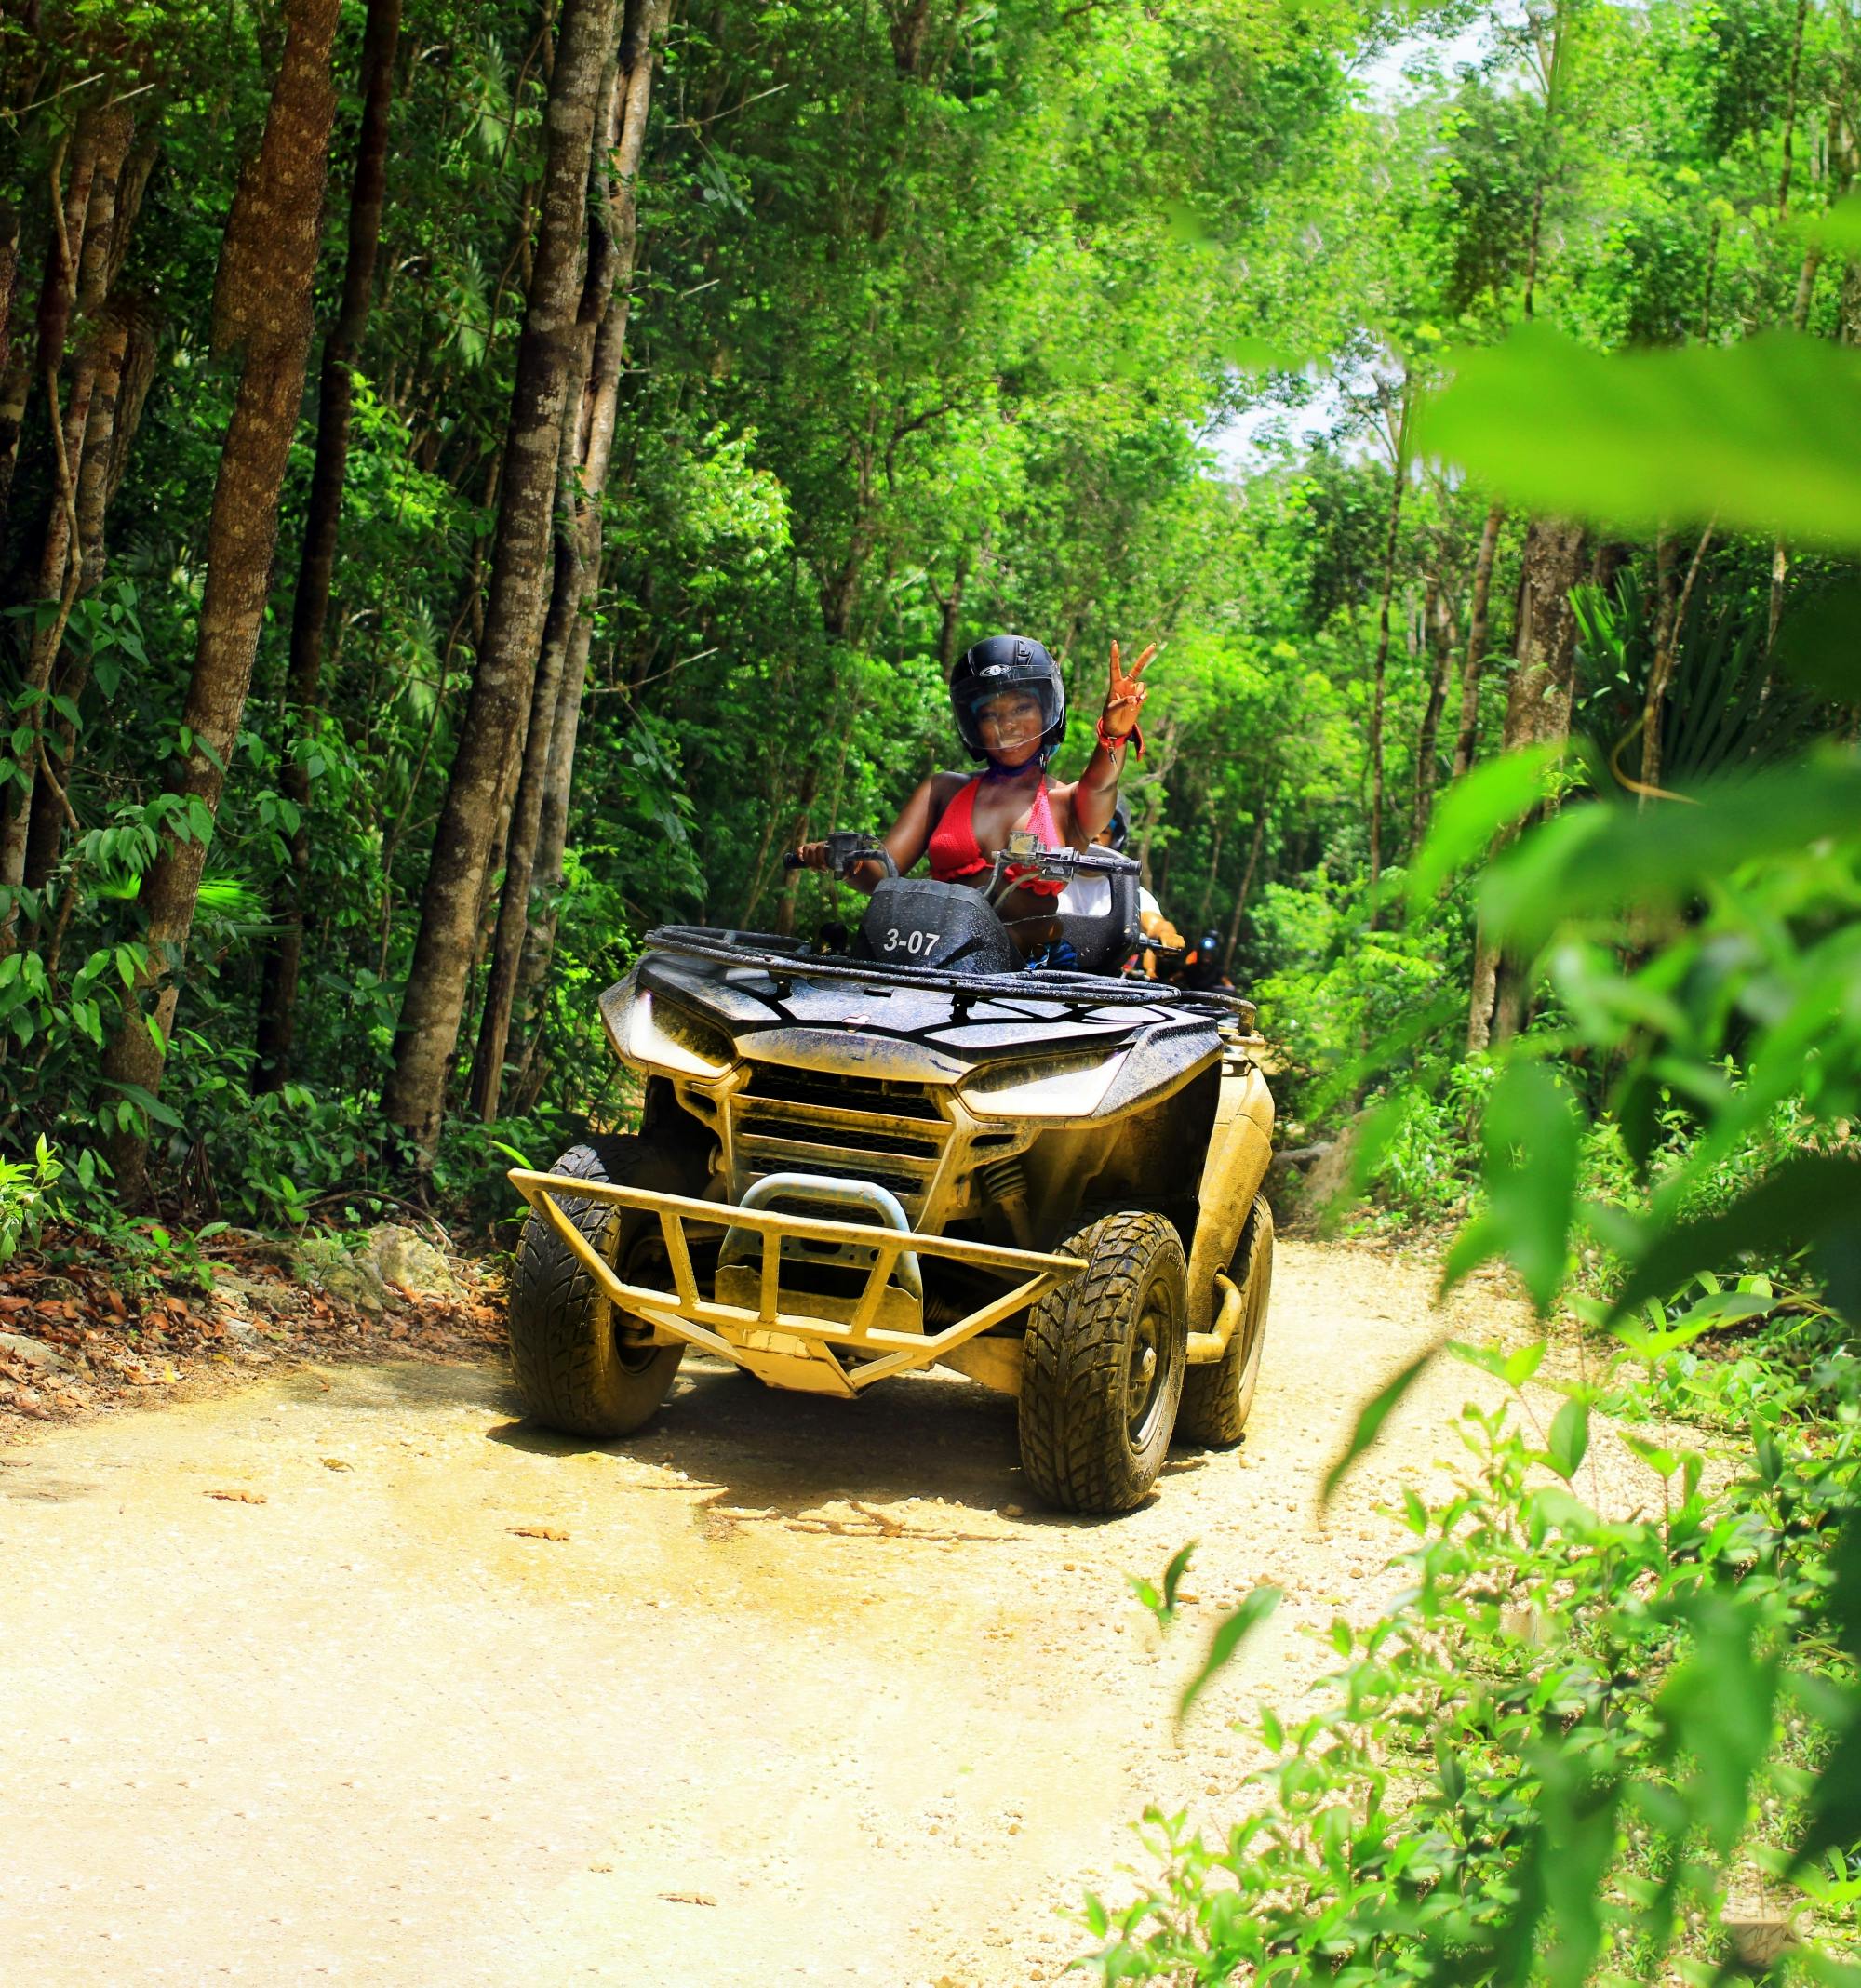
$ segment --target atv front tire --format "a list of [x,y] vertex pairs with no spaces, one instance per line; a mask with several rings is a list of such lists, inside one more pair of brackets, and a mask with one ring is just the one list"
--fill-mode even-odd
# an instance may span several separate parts
[[1229,1448],[1240,1442],[1257,1384],[1272,1280],[1275,1234],[1273,1216],[1264,1196],[1257,1196],[1232,1256],[1227,1274],[1242,1292],[1241,1313],[1220,1362],[1188,1367],[1177,1420],[1177,1436],[1183,1442],[1208,1448]]
[[[650,1343],[646,1325],[617,1310],[585,1265],[543,1215],[533,1210],[521,1234],[511,1287],[509,1328],[513,1373],[529,1416],[545,1426],[570,1434],[607,1439],[632,1434],[654,1415],[670,1390],[685,1349]],[[690,1193],[696,1184],[690,1157],[628,1136],[596,1135],[564,1154],[550,1169],[552,1173],[672,1193]],[[626,1277],[630,1271],[657,1282],[665,1260],[659,1222],[648,1213],[592,1200],[557,1196],[558,1205],[601,1259]]]
[[1078,1513],[1112,1514],[1131,1510],[1146,1497],[1165,1461],[1182,1393],[1186,1350],[1186,1266],[1177,1232],[1165,1218],[1146,1210],[1109,1214],[1059,1246],[1059,1252],[1085,1259],[1086,1272],[1041,1298],[1033,1309],[1024,1341],[1019,1405],[1020,1454],[1024,1470],[1037,1494],[1051,1506]]

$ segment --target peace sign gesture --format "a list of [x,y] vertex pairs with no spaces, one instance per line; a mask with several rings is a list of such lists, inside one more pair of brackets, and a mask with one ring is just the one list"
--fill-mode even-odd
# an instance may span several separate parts
[[1142,705],[1149,687],[1140,682],[1141,674],[1158,651],[1159,644],[1149,644],[1128,672],[1121,668],[1120,647],[1115,639],[1111,644],[1109,689],[1100,727],[1101,737],[1122,741],[1130,737],[1136,728]]

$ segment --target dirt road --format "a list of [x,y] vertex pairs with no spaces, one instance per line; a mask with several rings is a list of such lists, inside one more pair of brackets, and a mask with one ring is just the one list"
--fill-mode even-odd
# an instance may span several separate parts
[[[540,1437],[519,1423],[503,1377],[487,1367],[389,1365],[296,1373],[238,1394],[60,1430],[0,1452],[0,1977],[11,1984],[183,1982],[558,1983],[591,1978],[697,1988],[817,1981],[978,1987],[1052,1981],[1084,1937],[1058,1915],[1137,1853],[1128,1824],[1150,1801],[1219,1817],[1254,1755],[1227,1722],[1293,1696],[1326,1666],[1313,1629],[1372,1607],[1403,1536],[1370,1510],[1454,1449],[1445,1421],[1482,1378],[1451,1366],[1424,1383],[1320,1530],[1312,1510],[1319,1478],[1376,1382],[1440,1330],[1426,1268],[1363,1251],[1282,1242],[1263,1384],[1242,1452],[1177,1457],[1152,1503],[1120,1522],[1066,1522],[1022,1506],[1011,1403],[956,1378],[907,1378],[853,1408],[787,1394],[698,1362],[644,1437],[603,1450]],[[1264,1581],[1286,1590],[1282,1608],[1176,1744],[1170,1711],[1215,1613]],[[1186,1621],[1163,1640],[1125,1585],[1198,1538]],[[1462,1332],[1511,1335],[1519,1320],[1488,1290],[1457,1305]]]

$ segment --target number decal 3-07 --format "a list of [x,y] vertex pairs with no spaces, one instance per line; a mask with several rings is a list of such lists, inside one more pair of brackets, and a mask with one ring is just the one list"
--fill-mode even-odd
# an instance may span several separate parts
[[903,951],[909,956],[916,957],[930,954],[935,947],[941,935],[935,931],[915,929],[905,932],[895,927],[888,928],[883,942],[884,950],[889,954]]

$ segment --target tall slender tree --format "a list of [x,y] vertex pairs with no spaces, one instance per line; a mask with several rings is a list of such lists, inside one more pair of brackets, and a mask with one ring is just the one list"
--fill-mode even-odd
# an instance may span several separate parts
[[[180,780],[172,787],[161,847],[141,890],[147,956],[104,1051],[104,1078],[132,1101],[159,1092],[208,844],[243,712],[266,603],[282,487],[301,399],[312,328],[312,297],[335,95],[330,65],[341,0],[288,0],[284,46],[259,151],[242,174],[223,239],[214,298],[215,348],[244,350],[244,363],[215,482],[194,662],[182,718],[189,743]],[[146,1174],[148,1126],[145,1116],[119,1127],[108,1149],[120,1194],[131,1206],[141,1197]]]
[[[1528,530],[1523,552],[1513,670],[1506,710],[1503,743],[1507,752],[1568,736],[1573,694],[1577,625],[1570,594],[1584,576],[1585,527],[1556,518],[1534,518]],[[1466,1043],[1470,1051],[1481,1050],[1517,1032],[1522,1019],[1524,991],[1520,976],[1483,929],[1477,936]]]
[[[36,368],[46,400],[54,474],[41,545],[35,592],[47,606],[31,636],[20,702],[27,744],[0,834],[0,890],[7,894],[0,918],[0,951],[11,951],[19,936],[18,892],[24,880],[33,793],[42,778],[51,778],[42,743],[47,698],[72,610],[84,580],[76,506],[91,403],[110,336],[100,315],[109,287],[121,174],[134,136],[134,117],[126,101],[111,100],[80,119],[64,195],[52,201],[54,240],[40,300]],[[65,380],[66,348],[76,329],[74,360]]]
[[436,1144],[471,969],[477,910],[498,820],[521,760],[551,568],[552,524],[563,411],[575,354],[590,154],[615,22],[615,0],[564,0],[549,87],[546,153],[537,234],[506,438],[486,625],[422,892],[420,926],[382,1101],[383,1114],[424,1159]]
[[1382,578],[1379,590],[1378,633],[1372,668],[1370,738],[1371,802],[1369,830],[1369,877],[1370,918],[1372,927],[1380,915],[1377,900],[1382,869],[1386,778],[1385,732],[1387,665],[1391,643],[1391,611],[1396,578],[1402,503],[1409,468],[1409,439],[1412,394],[1411,381],[1405,373],[1392,405],[1386,396],[1382,410],[1391,452],[1392,481],[1386,527]]
[[[487,1122],[496,1115],[527,932],[545,795],[557,740],[559,707],[571,689],[569,650],[579,645],[578,665],[572,672],[572,695],[581,697],[602,552],[602,504],[612,450],[637,230],[636,183],[649,115],[655,46],[663,31],[669,0],[628,0],[611,89],[605,140],[592,185],[593,240],[580,315],[589,339],[585,392],[569,404],[572,420],[564,434],[564,528],[557,549],[555,580],[505,852],[505,874],[471,1079],[471,1106]],[[556,770],[565,784],[572,778],[573,728],[562,739],[567,756]]]
[[1452,770],[1453,780],[1463,778],[1472,764],[1478,740],[1479,691],[1489,637],[1491,591],[1499,539],[1505,517],[1504,507],[1494,502],[1487,511],[1476,556],[1468,607],[1468,633],[1460,682],[1460,705]]
[[297,813],[289,833],[288,868],[277,884],[273,910],[277,930],[265,954],[258,1028],[258,1088],[276,1089],[288,1076],[294,1037],[311,856],[309,754],[318,723],[325,639],[349,452],[355,393],[354,369],[367,327],[373,292],[382,210],[401,0],[369,0],[361,59],[362,112],[351,191],[344,278],[338,313],[326,340],[320,371],[316,443],[295,596],[286,698],[294,714],[296,738],[280,771],[282,793]]
[[1430,573],[1426,580],[1421,633],[1422,650],[1431,658],[1428,695],[1417,736],[1411,835],[1412,845],[1419,845],[1426,831],[1439,776],[1439,730],[1452,672],[1453,639],[1453,616],[1449,587],[1438,573]]

